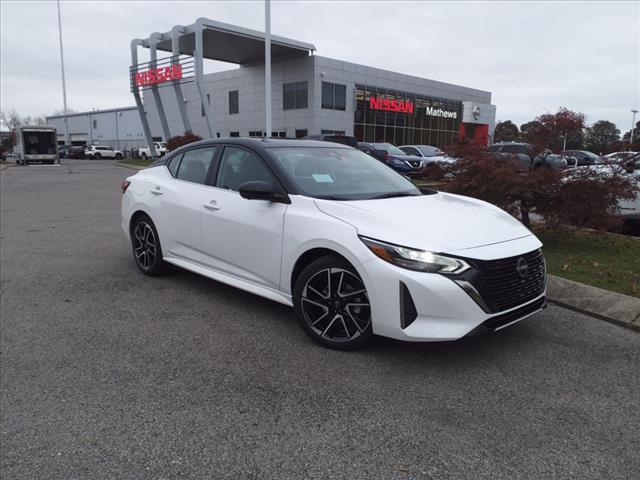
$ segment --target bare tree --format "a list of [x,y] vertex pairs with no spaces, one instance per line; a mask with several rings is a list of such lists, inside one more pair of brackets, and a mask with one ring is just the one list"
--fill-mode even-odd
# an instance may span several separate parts
[[0,113],[0,122],[7,128],[12,131],[18,126],[24,124],[23,118],[14,110],[6,111],[2,110]]
[[0,111],[0,120],[3,125],[11,131],[12,131],[17,127],[23,125],[47,125],[46,119],[43,115],[33,116],[27,116],[23,117],[14,110],[7,111],[9,112]]

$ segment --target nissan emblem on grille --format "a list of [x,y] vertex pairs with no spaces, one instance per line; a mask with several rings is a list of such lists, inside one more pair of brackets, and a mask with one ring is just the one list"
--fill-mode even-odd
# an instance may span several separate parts
[[528,275],[529,267],[529,266],[525,258],[521,257],[518,260],[516,265],[516,269],[519,274],[522,278],[524,278]]

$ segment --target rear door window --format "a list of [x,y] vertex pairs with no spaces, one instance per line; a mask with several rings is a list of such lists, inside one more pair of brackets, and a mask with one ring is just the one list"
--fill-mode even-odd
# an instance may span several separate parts
[[216,147],[206,147],[189,150],[184,153],[181,161],[177,169],[176,178],[182,180],[200,184],[205,184],[210,166],[215,154]]
[[172,158],[167,166],[170,172],[173,177],[176,177],[177,173],[183,154],[178,154]]

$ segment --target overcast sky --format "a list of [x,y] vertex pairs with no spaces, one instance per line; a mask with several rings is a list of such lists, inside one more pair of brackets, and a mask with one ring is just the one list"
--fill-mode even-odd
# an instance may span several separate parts
[[[611,120],[624,132],[631,127],[631,110],[640,106],[640,2],[486,2],[320,1],[273,1],[272,6],[272,33],[314,44],[319,55],[490,91],[500,120],[512,120],[519,125],[538,115],[562,106],[585,113],[589,124],[601,119]],[[174,24],[192,24],[199,16],[260,30],[264,29],[264,2],[220,1],[61,1],[68,107],[78,111],[134,105],[128,82],[131,39],[169,30]],[[56,1],[0,1],[1,56],[0,101],[2,110],[14,109],[24,115],[41,115],[62,109],[62,101]],[[208,65],[208,71],[227,69],[228,64]]]

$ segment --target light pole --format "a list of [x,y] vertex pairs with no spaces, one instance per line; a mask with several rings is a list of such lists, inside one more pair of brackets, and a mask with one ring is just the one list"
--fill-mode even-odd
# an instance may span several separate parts
[[632,109],[631,111],[633,114],[631,132],[629,142],[629,151],[631,151],[631,147],[633,140],[634,133],[635,127],[635,117],[637,112],[638,114],[638,110],[636,109]]
[[271,137],[272,126],[271,77],[271,42],[270,19],[270,0],[265,0],[265,90],[266,128],[265,137]]
[[59,41],[61,64],[62,81],[63,99],[63,106],[65,129],[65,145],[70,145],[68,118],[67,113],[68,113],[66,92],[65,71],[64,67],[63,44],[62,38],[61,19],[60,4],[60,0],[57,0],[58,23],[59,29]]

